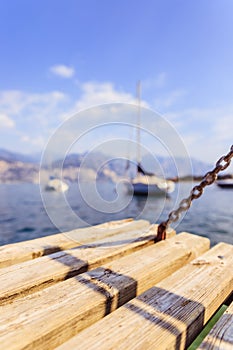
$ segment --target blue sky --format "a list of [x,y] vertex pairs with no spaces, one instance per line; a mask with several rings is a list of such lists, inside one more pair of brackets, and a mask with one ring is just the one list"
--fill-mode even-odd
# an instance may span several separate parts
[[39,1],[23,0],[0,1],[0,148],[27,153],[40,152],[58,126],[68,117],[79,111],[99,104],[116,102],[127,103],[135,103],[135,83],[140,79],[142,83],[142,103],[147,107],[159,112],[177,131],[191,156],[213,163],[223,153],[227,152],[232,142],[233,102],[233,0],[146,0],[142,1],[124,0],[43,0]]

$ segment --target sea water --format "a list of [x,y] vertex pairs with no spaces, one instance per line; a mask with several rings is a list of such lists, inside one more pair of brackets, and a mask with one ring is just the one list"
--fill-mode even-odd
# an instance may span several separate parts
[[[177,207],[181,199],[187,197],[194,183],[182,182],[176,185],[176,191],[168,197],[163,196],[159,197],[147,196],[138,197],[129,195],[122,184],[117,187],[112,183],[101,181],[95,186],[95,190],[87,183],[82,184],[81,188],[76,184],[71,184],[67,193],[48,192],[44,194],[42,202],[40,186],[36,184],[0,184],[0,245],[32,239],[91,225],[95,225],[104,222],[132,217],[136,219],[145,219],[153,223],[158,223],[166,219],[169,212]],[[195,200],[186,214],[176,223],[172,225],[177,232],[186,231],[210,238],[212,245],[220,242],[233,243],[233,207],[232,203],[233,189],[222,189],[213,184],[205,189],[204,193],[199,199]]]

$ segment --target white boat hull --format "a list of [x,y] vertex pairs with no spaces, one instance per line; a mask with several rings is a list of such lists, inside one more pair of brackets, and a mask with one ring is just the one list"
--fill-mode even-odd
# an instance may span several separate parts
[[175,186],[173,182],[171,181],[162,181],[159,183],[155,183],[135,182],[131,182],[128,186],[128,191],[129,193],[133,193],[135,195],[162,195],[170,193],[174,191]]
[[64,182],[58,179],[53,179],[49,181],[45,188],[46,191],[51,191],[62,192],[66,192],[68,190],[69,186]]

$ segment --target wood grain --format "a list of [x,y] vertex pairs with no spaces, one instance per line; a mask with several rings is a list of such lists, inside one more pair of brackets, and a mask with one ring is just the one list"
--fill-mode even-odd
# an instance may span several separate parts
[[124,220],[114,221],[94,226],[79,229],[44,237],[12,244],[5,245],[0,247],[0,268],[13,265],[22,262],[33,259],[59,251],[75,247],[117,234],[138,229],[144,229],[149,226],[149,222],[145,220],[132,221],[132,219],[126,219]]
[[231,304],[224,313],[219,320],[215,325],[208,335],[204,340],[198,349],[213,350],[219,349],[224,350],[232,350],[233,348],[233,301]]
[[[43,288],[97,267],[107,262],[131,253],[145,246],[154,244],[154,238],[157,233],[157,225],[152,225],[144,230],[140,229],[114,235],[87,245],[80,246],[76,248],[59,252],[15,265],[0,269],[0,304],[10,302],[14,299]],[[175,231],[170,231],[170,236],[174,235]]]
[[114,349],[184,349],[193,341],[204,325],[232,291],[233,287],[233,274],[232,270],[233,260],[233,246],[224,243],[220,243],[202,256],[196,259],[139,296],[135,298],[93,325],[84,330],[57,349],[61,350],[76,349],[88,350],[95,349],[107,350]]
[[3,348],[10,350],[17,349],[52,349],[68,339],[84,328],[97,321],[120,306],[160,281],[209,248],[209,239],[184,233],[165,241],[160,242],[122,258],[106,264],[96,269],[52,286],[41,291],[17,300],[12,304],[4,305],[0,310],[0,323],[4,326],[0,327],[0,340]]

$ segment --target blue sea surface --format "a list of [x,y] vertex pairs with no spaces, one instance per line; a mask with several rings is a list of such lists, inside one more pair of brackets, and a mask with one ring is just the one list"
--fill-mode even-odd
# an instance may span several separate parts
[[[158,223],[166,219],[170,211],[176,208],[180,200],[188,196],[193,184],[186,182],[177,184],[176,190],[169,198],[163,197],[133,197],[128,195],[123,185],[116,187],[113,183],[101,182],[96,185],[97,196],[91,185],[84,183],[81,188],[73,183],[65,194],[53,192],[44,193],[44,204],[42,200],[39,184],[0,184],[0,245],[38,238],[60,232],[70,231],[77,228],[130,217],[137,219],[145,219],[153,223]],[[188,212],[176,223],[172,225],[178,232],[185,231],[208,237],[213,245],[219,242],[233,243],[233,207],[232,203],[233,189],[221,189],[214,184],[206,188],[202,196],[194,201]]]

